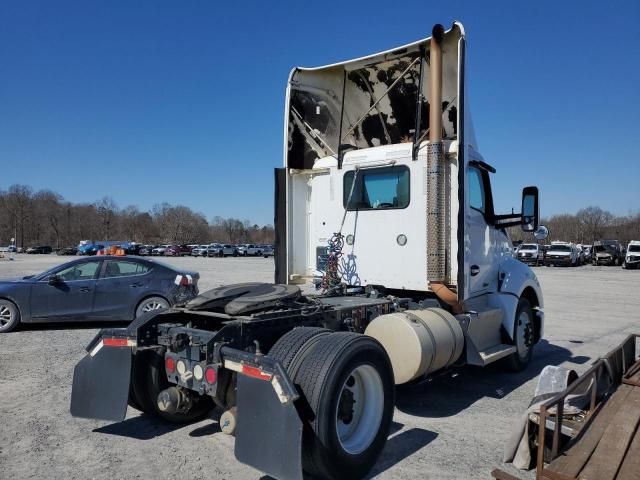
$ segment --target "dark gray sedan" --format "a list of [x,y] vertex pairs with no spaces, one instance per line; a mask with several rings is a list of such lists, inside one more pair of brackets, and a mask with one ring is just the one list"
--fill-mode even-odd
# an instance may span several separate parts
[[99,256],[74,260],[37,275],[14,279],[0,279],[0,332],[12,331],[21,323],[39,322],[132,320],[143,313],[185,302],[197,296],[199,273],[179,270],[161,262],[137,257],[107,256]]

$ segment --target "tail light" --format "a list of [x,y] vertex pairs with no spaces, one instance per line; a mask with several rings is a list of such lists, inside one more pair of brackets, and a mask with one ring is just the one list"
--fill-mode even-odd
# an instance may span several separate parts
[[216,383],[217,379],[217,372],[215,368],[210,366],[205,369],[205,379],[208,384],[212,384]]
[[176,368],[176,362],[174,358],[168,355],[165,359],[165,368],[167,372],[168,373],[172,374],[175,372]]

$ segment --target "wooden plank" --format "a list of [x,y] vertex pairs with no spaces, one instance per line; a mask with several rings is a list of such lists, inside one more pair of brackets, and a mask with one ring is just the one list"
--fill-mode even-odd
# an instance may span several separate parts
[[640,386],[640,362],[636,362],[629,370],[623,379],[623,383],[630,385],[636,386]]
[[520,478],[510,474],[500,469],[495,468],[491,473],[492,477],[493,477],[497,480],[521,480]]
[[630,377],[638,373],[640,373],[640,360],[636,362],[626,371],[625,377]]
[[618,480],[640,480],[640,430],[636,429],[634,438],[627,452],[616,478]]
[[614,480],[640,421],[640,388],[634,388],[627,396],[623,404],[619,407],[610,424],[603,434],[595,450],[584,468],[580,473],[579,478],[587,480],[595,479],[602,480]]
[[569,477],[576,477],[580,472],[597,446],[603,434],[617,410],[624,402],[627,396],[634,388],[626,385],[621,385],[606,402],[598,413],[592,417],[589,423],[587,423],[581,432],[571,443],[568,449],[554,460],[550,464],[546,469],[550,471],[565,475]]

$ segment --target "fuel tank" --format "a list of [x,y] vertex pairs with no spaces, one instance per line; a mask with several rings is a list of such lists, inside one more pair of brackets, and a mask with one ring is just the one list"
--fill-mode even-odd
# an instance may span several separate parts
[[376,318],[366,327],[365,334],[373,337],[381,343],[389,355],[392,365],[396,384],[403,384],[452,365],[460,358],[464,347],[464,335],[459,323],[453,315],[439,307],[419,310],[410,310],[383,315]]

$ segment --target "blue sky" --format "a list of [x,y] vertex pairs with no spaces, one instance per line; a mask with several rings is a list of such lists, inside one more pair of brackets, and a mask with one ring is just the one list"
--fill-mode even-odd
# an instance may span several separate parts
[[162,201],[186,205],[207,215],[235,216],[262,224],[272,222],[272,169],[282,163],[282,122],[285,81],[294,65],[316,66],[372,53],[428,36],[434,22],[449,26],[455,18],[464,22],[469,42],[468,62],[470,103],[481,153],[499,171],[492,182],[497,209],[506,213],[519,204],[521,186],[537,183],[541,190],[542,215],[569,212],[595,204],[621,215],[640,210],[640,164],[636,146],[640,124],[640,1],[431,2],[323,2],[114,1],[0,1],[0,190],[16,182],[54,190],[73,202],[91,202],[109,194],[123,207],[132,203],[145,210]]

